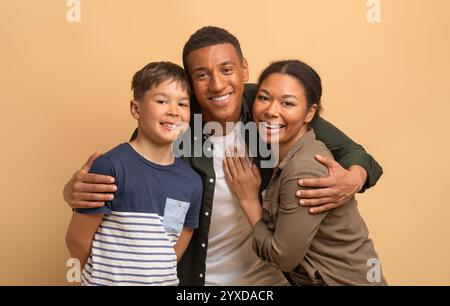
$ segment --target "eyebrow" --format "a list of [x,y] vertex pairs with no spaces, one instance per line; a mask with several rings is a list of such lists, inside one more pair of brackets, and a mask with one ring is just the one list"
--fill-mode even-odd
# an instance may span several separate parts
[[288,94],[286,95],[281,96],[284,98],[295,98],[296,100],[300,100],[296,97],[298,96]]
[[[190,73],[195,73],[199,71],[206,70],[208,70],[208,68],[204,67],[199,67],[192,69],[192,72]],[[227,60],[229,61],[226,61],[220,64],[220,66],[225,66],[230,64],[234,64],[235,63],[231,60]]]
[[[169,96],[164,93],[160,92],[157,92],[153,94],[152,97],[158,96],[158,95],[162,96],[166,98],[169,98]],[[188,95],[180,95],[180,97],[178,97],[178,100],[190,100]]]
[[[296,98],[294,99],[298,100],[300,99],[296,96],[291,94],[285,94],[287,95],[283,95],[282,98]],[[260,91],[262,91],[268,95],[270,95],[269,91],[263,88],[260,88]]]

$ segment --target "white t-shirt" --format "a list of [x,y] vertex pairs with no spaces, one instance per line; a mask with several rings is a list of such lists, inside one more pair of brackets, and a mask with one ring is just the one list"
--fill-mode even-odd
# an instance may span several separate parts
[[231,149],[237,145],[239,153],[244,151],[245,143],[237,126],[234,130],[225,136],[217,137],[211,137],[213,144],[213,154],[214,168],[216,179],[210,228],[209,232],[206,262],[205,285],[284,285],[288,283],[281,271],[259,259],[252,248],[252,228],[241,208],[237,199],[232,193],[227,184],[223,170],[223,161],[226,149]]

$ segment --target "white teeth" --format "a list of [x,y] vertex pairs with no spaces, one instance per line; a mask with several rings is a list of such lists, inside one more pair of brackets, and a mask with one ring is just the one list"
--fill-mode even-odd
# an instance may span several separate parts
[[210,98],[214,101],[224,101],[228,99],[230,95],[231,94],[228,94],[223,96],[217,97],[212,97]]
[[274,123],[272,123],[262,122],[262,124],[265,128],[274,129],[279,129],[284,127],[285,126],[280,124]]
[[181,125],[182,124],[176,124],[162,123],[163,126],[170,130],[174,130],[178,129]]

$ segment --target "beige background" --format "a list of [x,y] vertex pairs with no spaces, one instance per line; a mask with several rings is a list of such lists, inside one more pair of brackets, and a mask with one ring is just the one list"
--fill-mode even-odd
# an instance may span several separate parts
[[450,2],[446,0],[382,0],[382,23],[370,24],[366,18],[366,0],[299,0],[159,1],[137,0],[126,1],[82,0],[81,23],[68,23],[66,19],[66,0],[30,1],[2,0],[0,6],[0,100],[2,106],[0,116],[1,149],[0,284],[45,285],[64,285],[68,255],[64,243],[64,235],[71,211],[62,199],[62,186],[96,149],[104,151],[128,139],[135,125],[128,111],[131,75],[147,62],[164,59],[181,63],[181,49],[188,36],[202,26],[211,24],[225,27],[238,37],[250,65],[252,82],[270,61],[287,58],[300,58],[315,67],[323,78],[325,116],[363,145],[383,165],[385,173],[377,186],[359,197],[361,209],[382,260],[385,275],[392,285],[450,285],[450,240],[449,161],[450,151],[448,122],[450,95]]

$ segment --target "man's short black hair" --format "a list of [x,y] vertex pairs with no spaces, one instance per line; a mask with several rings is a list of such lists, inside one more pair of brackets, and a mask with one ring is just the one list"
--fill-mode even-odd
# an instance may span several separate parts
[[189,39],[185,44],[183,50],[183,65],[186,72],[189,76],[189,67],[187,62],[187,58],[190,53],[196,50],[207,47],[222,44],[228,43],[232,45],[235,49],[242,63],[243,58],[243,54],[241,49],[240,44],[237,38],[226,30],[222,28],[211,26],[206,26],[196,31]]

